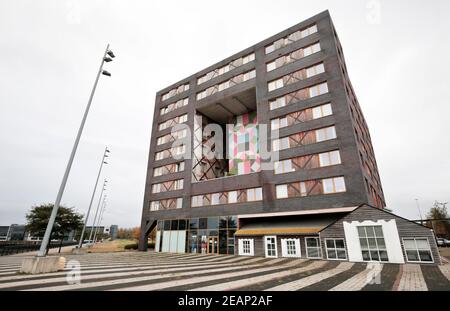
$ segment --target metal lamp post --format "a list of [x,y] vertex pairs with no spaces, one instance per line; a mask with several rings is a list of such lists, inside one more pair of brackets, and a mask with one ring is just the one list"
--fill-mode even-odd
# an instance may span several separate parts
[[63,177],[52,212],[50,216],[42,242],[39,250],[37,254],[38,257],[43,257],[46,255],[47,249],[50,239],[51,232],[53,228],[62,197],[76,152],[86,120],[88,115],[93,98],[98,82],[101,73],[102,74],[107,76],[111,76],[110,73],[103,69],[104,62],[110,62],[115,56],[112,51],[109,50],[109,44],[108,44],[101,60],[101,62],[94,84],[93,88],[90,95],[89,100],[84,113],[76,138]]
[[[90,239],[92,239],[94,228],[96,224],[97,220],[97,216],[99,211],[100,206],[103,192],[106,190],[106,186],[107,180],[105,180],[103,186],[102,191],[100,194],[99,200],[98,203],[96,210],[96,211],[90,232],[88,241],[93,241]],[[103,197],[103,201],[107,200],[106,199],[106,193]]]
[[103,154],[103,155],[100,166],[97,176],[93,192],[91,197],[89,206],[85,219],[83,228],[80,237],[78,248],[82,248],[82,244],[84,237],[85,232],[89,217],[91,209],[99,179],[102,170],[103,164],[108,164],[105,160],[106,157],[108,157],[108,153],[110,153],[110,152],[106,146],[104,153]]
[[93,240],[94,245],[96,242],[97,234],[99,230],[101,223],[103,219],[103,215],[106,208],[106,199],[103,203],[99,217],[95,231],[94,237]]

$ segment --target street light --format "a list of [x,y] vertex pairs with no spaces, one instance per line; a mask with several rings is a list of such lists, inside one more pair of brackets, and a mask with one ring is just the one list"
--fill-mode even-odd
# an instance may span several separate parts
[[108,43],[106,49],[101,59],[101,63],[91,92],[77,135],[67,164],[59,190],[57,194],[57,197],[49,219],[43,239],[39,250],[37,254],[38,257],[44,257],[46,254],[47,247],[49,243],[50,239],[51,232],[53,228],[57,214],[67,181],[82,133],[89,111],[101,73],[103,72],[103,67],[107,53],[110,57],[114,57],[113,52],[109,49],[109,45]]
[[103,219],[103,215],[106,208],[106,200],[104,200],[102,206],[101,211],[100,213],[98,222],[96,227],[94,236],[93,240],[93,244],[97,243],[96,242],[97,234],[100,227],[101,222]]
[[82,248],[82,245],[84,237],[85,231],[88,221],[92,205],[96,191],[100,175],[102,170],[103,164],[108,164],[105,160],[110,152],[110,150],[106,147],[105,147],[100,166],[97,176],[92,195],[90,201],[89,207],[86,215],[83,227],[78,245],[78,248]]
[[[93,235],[93,231],[96,223],[97,221],[97,217],[99,209],[100,206],[103,193],[106,189],[107,180],[105,178],[104,182],[101,193],[100,192],[99,200],[98,202],[96,211],[90,232],[89,238],[88,241],[91,241]],[[106,199],[106,193],[103,198],[104,202]]]

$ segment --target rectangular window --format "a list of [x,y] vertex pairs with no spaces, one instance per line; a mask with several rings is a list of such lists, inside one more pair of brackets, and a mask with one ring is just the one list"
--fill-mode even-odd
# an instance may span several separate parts
[[316,138],[316,142],[320,142],[328,140],[335,139],[336,137],[336,133],[335,126],[331,126],[331,127],[324,128],[316,130],[315,133]]
[[283,185],[277,185],[276,188],[276,195],[277,199],[288,198],[288,194],[287,185],[285,184]]
[[254,188],[250,189],[247,189],[247,201],[249,202],[254,201],[258,201],[262,200],[262,188]]
[[315,107],[312,109],[313,119],[316,119],[331,115],[332,115],[332,113],[331,104],[327,104],[323,105]]
[[321,153],[320,152],[319,157],[320,167],[324,167],[334,165],[341,164],[341,161],[340,154],[339,150],[329,152]]
[[255,60],[255,55],[256,54],[252,53],[243,57],[236,59],[232,61],[228,64],[217,69],[213,70],[202,76],[198,78],[197,83],[199,85],[219,76],[224,74],[225,73],[237,68],[254,60]]
[[157,145],[165,144],[166,143],[175,141],[175,140],[184,138],[187,134],[187,131],[188,130],[184,129],[182,130],[167,134],[158,138],[157,139]]
[[243,57],[242,62],[244,64],[245,64],[254,60],[255,60],[255,55],[256,54],[252,53],[248,55]]
[[306,248],[307,258],[321,258],[320,241],[318,237],[306,237],[305,240]]
[[274,100],[270,101],[270,110],[272,110],[280,108],[286,106],[286,101],[285,97],[281,97]]
[[318,42],[314,44],[303,48],[301,48],[277,58],[269,63],[266,64],[266,71],[269,72],[275,69],[279,68],[288,64],[294,62],[312,54],[320,51],[320,45]]
[[185,84],[180,86],[169,91],[169,92],[162,95],[162,101],[166,100],[170,98],[188,90],[189,90],[189,83],[187,83]]
[[237,203],[237,191],[229,191],[228,194],[228,203]]
[[327,116],[332,114],[331,108],[331,104],[324,104],[326,105],[321,105],[313,108],[309,108],[287,114],[287,115],[272,119],[271,120],[271,130],[274,130],[297,124],[302,123],[323,117]]
[[162,192],[179,190],[183,189],[183,179],[178,179],[180,180],[165,181],[167,182],[157,183],[152,185],[152,193],[158,193]]
[[174,125],[183,123],[187,121],[187,114],[186,114],[170,119],[159,124],[158,129],[160,131],[174,126]]
[[286,184],[276,185],[276,198],[279,199],[297,197],[301,197],[333,193],[342,192],[346,191],[345,188],[344,177],[334,177],[336,178],[322,179],[316,179],[304,181],[293,182]]
[[167,175],[167,174],[179,172],[184,170],[184,162],[179,162],[181,163],[170,164],[163,166],[155,168],[154,169],[154,175],[155,177],[163,175]]
[[302,101],[313,97],[327,93],[328,89],[327,82],[323,83],[299,90],[274,99],[269,100],[270,110],[272,110]]
[[253,243],[254,243],[253,239],[238,239],[239,256],[240,255],[254,256],[254,247]]
[[243,247],[243,254],[250,254],[250,240],[244,240],[242,241]]
[[274,173],[277,174],[287,173],[295,171],[292,166],[292,160],[290,159],[286,159],[288,160],[278,161],[274,162]]
[[256,74],[256,72],[253,68],[253,70],[247,72],[234,77],[229,80],[219,84],[214,85],[200,92],[196,95],[197,100],[200,100],[212,95],[216,93],[224,90],[228,88],[251,79],[255,78]]
[[324,72],[324,67],[323,63],[322,63],[315,65],[306,69],[306,77],[309,78],[313,76],[317,75]]
[[366,261],[383,261],[385,262],[389,261],[384,237],[383,235],[382,226],[358,226],[357,229],[361,248],[363,260]]
[[151,201],[150,204],[150,211],[166,210],[182,208],[182,198],[175,198],[173,199],[168,199],[156,201]]
[[201,195],[197,196],[192,196],[191,201],[191,206],[194,207],[198,207],[203,206],[203,196]]
[[347,258],[345,246],[344,239],[326,239],[325,241],[326,247],[327,259],[346,260]]
[[[276,80],[270,81],[268,84],[268,90],[269,92],[283,87],[291,84],[311,77],[324,72],[324,67],[323,62],[310,67],[301,69],[292,73],[286,75]],[[321,84],[312,88],[318,88],[318,91],[321,91]]]
[[320,51],[321,49],[320,43],[316,43],[303,49],[304,57],[305,57]]
[[407,261],[410,262],[433,262],[432,254],[429,242],[427,238],[403,238],[403,245],[406,253]]
[[344,177],[336,177],[332,178],[324,179],[322,181],[323,190],[323,193],[326,194],[336,193],[345,192],[346,190]]
[[184,106],[188,105],[188,98],[183,98],[185,99],[181,99],[176,102],[164,107],[160,109],[160,115],[163,115],[175,110]]
[[273,151],[277,151],[287,149],[290,147],[290,142],[289,137],[284,137],[282,138],[273,140],[272,143],[272,149]]
[[258,188],[254,188],[238,190],[217,193],[197,195],[198,196],[192,196],[191,201],[192,207],[207,206],[211,205],[226,204],[241,203],[257,201],[262,201],[262,188],[260,187]]
[[286,239],[281,239],[281,245],[282,257],[301,257],[300,240],[299,238],[288,238]]
[[220,193],[213,193],[211,196],[211,205],[216,205],[220,204]]
[[283,78],[272,81],[268,83],[268,88],[269,92],[275,90],[284,86],[283,79],[281,79]]
[[308,27],[302,30],[297,31],[285,37],[280,39],[265,47],[265,53],[268,54],[273,52],[278,49],[288,45],[292,43],[308,36],[312,34],[317,32],[317,27],[314,23],[314,25]]
[[266,66],[266,71],[269,72],[277,68],[276,66],[276,62],[274,61],[269,63]]
[[309,88],[309,96],[310,98],[325,94],[326,93],[328,93],[328,86],[326,82],[321,84],[313,86],[314,87]]

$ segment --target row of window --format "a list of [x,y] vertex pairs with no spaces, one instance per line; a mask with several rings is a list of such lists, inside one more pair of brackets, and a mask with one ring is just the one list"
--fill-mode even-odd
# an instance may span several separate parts
[[172,180],[159,183],[156,183],[152,185],[152,193],[157,193],[171,191],[179,190],[183,189],[184,179],[179,179],[177,180]]
[[164,199],[162,200],[152,201],[150,203],[150,211],[166,210],[183,208],[182,207],[182,198],[172,198],[168,199]]
[[157,167],[153,169],[153,176],[156,177],[173,173],[184,171],[185,162],[177,162],[179,163],[168,164],[163,166]]
[[194,196],[192,196],[192,207],[197,207],[213,205],[225,204],[240,203],[256,201],[262,201],[262,188],[260,187],[258,188],[252,188],[241,190],[237,190],[225,192],[205,194]]
[[202,76],[198,78],[197,83],[199,85],[208,81],[223,74],[250,62],[254,60],[255,59],[255,55],[256,54],[252,53],[237,59],[233,61],[228,64],[217,69],[213,70]]
[[[281,245],[282,257],[301,257],[300,238],[281,238]],[[343,239],[327,239],[327,253],[329,259],[345,259],[347,258]],[[320,239],[317,237],[305,237],[306,258],[317,259],[323,258],[320,245]],[[254,256],[254,238],[238,238],[238,254],[243,255]],[[276,236],[265,236],[264,239],[265,253],[266,257],[278,257],[277,238]]]
[[284,160],[280,161],[274,162],[274,173],[279,174],[299,171],[305,169],[311,169],[328,166],[341,164],[340,151],[338,150],[316,154],[307,155]]
[[269,72],[276,69],[293,62],[318,52],[321,51],[320,43],[318,42],[316,43],[308,46],[297,50],[290,53],[277,58],[273,61],[266,64],[266,68],[267,72]]
[[[382,228],[381,226],[358,226],[357,228],[359,237],[362,257],[363,261],[369,261],[388,262],[389,260]],[[429,242],[427,238],[403,238],[403,244],[406,255],[407,262],[433,262],[433,259]],[[344,239],[340,238],[324,238],[327,259],[332,260],[347,260],[347,253]],[[282,257],[301,257],[300,238],[282,238],[281,243]],[[319,237],[305,237],[306,257],[316,259],[322,258],[321,245]],[[265,236],[264,239],[266,257],[277,257],[277,236]],[[239,255],[254,255],[254,239],[248,238],[238,240],[239,251]]]
[[283,87],[302,80],[309,78],[324,72],[325,71],[323,63],[321,63],[305,68],[304,68],[294,72],[272,81],[268,82],[268,91],[270,92]]
[[157,231],[178,230],[188,230],[193,231],[198,229],[201,230],[218,230],[237,229],[238,220],[236,216],[211,216],[213,217],[195,218],[186,219],[170,220],[159,220],[157,224]]
[[328,86],[326,82],[319,84],[309,87],[302,89],[296,91],[276,98],[269,101],[270,109],[271,110],[277,109],[294,103],[321,95],[328,93]]
[[306,145],[320,142],[337,138],[336,133],[335,126],[331,126],[329,127],[297,133],[289,136],[276,139],[272,140],[272,150],[275,151],[283,150],[287,149]]
[[155,160],[164,160],[162,159],[170,158],[174,156],[178,156],[184,154],[186,150],[185,145],[180,145],[182,146],[178,146],[166,149],[155,153]]
[[210,87],[198,93],[197,94],[197,100],[200,100],[212,95],[218,92],[220,92],[233,86],[238,84],[249,80],[255,78],[256,74],[256,70],[252,70],[234,77],[224,82]]
[[[276,187],[276,198],[279,199],[297,197],[303,197],[312,195],[327,194],[345,192],[346,190],[344,177],[335,177],[332,178],[304,181],[278,185]],[[226,204],[241,203],[257,201],[262,201],[262,187],[257,188],[253,188],[236,190],[226,192],[212,193],[192,196],[191,201],[191,206],[196,207]],[[183,189],[183,179],[178,179],[155,184],[152,185],[152,193],[158,193]]]
[[332,178],[295,182],[286,184],[276,185],[276,198],[280,199],[296,197],[302,197],[314,195],[327,194],[345,192],[346,190],[345,182],[344,177],[336,177]]
[[[382,228],[382,226],[358,226],[357,228],[363,261],[381,261],[385,262],[389,261],[387,249]],[[407,262],[433,262],[433,259],[429,242],[427,238],[403,238],[403,244],[406,255]]]
[[165,135],[157,138],[157,142],[156,140],[157,145],[165,144],[166,143],[175,141],[177,139],[181,139],[187,136],[188,131],[186,130],[188,129],[185,129],[171,133]]
[[175,110],[184,106],[188,105],[189,100],[188,98],[184,98],[179,100],[164,107],[160,109],[160,115],[163,115]]
[[265,53],[267,54],[271,53],[276,50],[308,36],[312,34],[317,32],[317,25],[313,25],[308,27],[302,30],[297,31],[291,34],[272,43],[272,44],[265,47]]
[[277,118],[271,119],[271,129],[274,130],[301,123],[313,120],[327,116],[332,115],[332,111],[331,104],[327,104],[321,105],[311,108],[309,108],[294,112],[288,114]]
[[182,123],[187,122],[188,116],[187,114],[183,114],[183,115],[175,117],[171,119],[167,120],[163,122],[158,125],[158,129],[159,131],[172,127],[177,124],[181,124]]
[[166,93],[162,95],[162,99],[163,101],[168,99],[172,97],[182,93],[188,90],[189,90],[189,83],[185,83],[187,84],[181,85],[178,87],[173,89]]

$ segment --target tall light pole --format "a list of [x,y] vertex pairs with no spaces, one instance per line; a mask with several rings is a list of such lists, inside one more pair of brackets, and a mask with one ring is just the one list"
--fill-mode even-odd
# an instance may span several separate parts
[[[91,241],[93,234],[94,228],[97,220],[97,216],[99,211],[100,206],[103,193],[106,189],[106,185],[107,181],[105,178],[104,182],[101,193],[100,192],[99,200],[97,206],[96,211],[92,225],[90,232],[89,239],[87,240]],[[104,202],[106,199],[106,193],[103,197]]]
[[99,217],[95,231],[94,237],[93,239],[93,243],[95,244],[98,231],[100,227],[101,221],[102,221],[104,212],[106,208],[106,199],[103,203]]
[[416,200],[415,198],[416,203],[419,213],[421,221],[422,226],[423,224],[423,219],[419,204],[417,197]]
[[85,231],[88,221],[91,209],[99,179],[102,170],[103,164],[108,164],[105,160],[106,157],[108,157],[108,153],[110,153],[110,152],[106,146],[103,154],[99,170],[97,176],[92,195],[90,201],[89,207],[86,215],[83,228],[80,237],[78,248],[82,248],[82,244],[84,237]]
[[92,101],[98,82],[101,73],[102,74],[107,76],[111,76],[110,73],[103,69],[104,62],[110,62],[115,56],[112,51],[109,50],[109,45],[108,43],[102,58],[100,66],[88,102],[76,137],[62,181],[52,210],[40,248],[37,254],[38,257],[44,257],[47,251],[47,247],[49,243],[51,234],[60,204],[71,168],[77,149],[81,136],[84,127],[90,108]]

